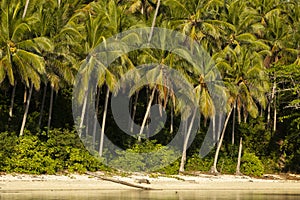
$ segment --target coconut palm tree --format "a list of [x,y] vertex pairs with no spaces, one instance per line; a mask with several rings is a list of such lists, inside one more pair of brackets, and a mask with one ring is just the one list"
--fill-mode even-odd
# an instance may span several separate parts
[[31,95],[34,87],[38,91],[40,87],[41,77],[45,72],[45,61],[40,55],[42,49],[51,49],[52,45],[50,40],[44,37],[36,37],[32,38],[31,32],[32,32],[31,26],[34,26],[30,22],[34,19],[31,17],[21,19],[22,6],[21,2],[11,1],[9,2],[2,2],[1,7],[1,20],[3,23],[0,30],[1,38],[0,38],[4,55],[2,55],[0,63],[1,63],[1,67],[5,69],[9,81],[11,85],[15,84],[18,77],[25,85],[25,86],[30,88],[21,128],[20,135],[23,135],[30,102]]

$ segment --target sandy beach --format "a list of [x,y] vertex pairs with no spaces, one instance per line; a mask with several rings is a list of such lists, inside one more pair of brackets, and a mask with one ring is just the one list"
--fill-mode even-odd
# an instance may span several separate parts
[[[200,174],[196,176],[186,176],[178,175],[170,177],[163,176],[159,176],[155,178],[152,178],[147,175],[131,175],[127,177],[116,176],[112,176],[113,179],[123,181],[157,190],[167,190],[171,191],[184,190],[251,190],[268,192],[281,191],[289,192],[287,191],[300,191],[300,180],[285,180],[279,177],[276,177],[272,179],[261,179],[244,176],[224,175],[214,176],[212,175]],[[103,190],[140,190],[137,188],[131,187],[121,184],[103,180],[89,175],[79,175],[75,174],[69,175],[33,175],[15,174],[13,175],[9,174],[7,175],[0,175],[0,193],[7,193],[15,191],[21,192],[24,191],[30,192],[37,191],[68,191]],[[146,179],[150,181],[150,184],[136,182],[140,179]]]

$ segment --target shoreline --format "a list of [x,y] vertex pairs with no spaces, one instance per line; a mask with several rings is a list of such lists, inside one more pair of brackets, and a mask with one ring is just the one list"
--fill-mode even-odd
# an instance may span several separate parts
[[[179,175],[169,176],[160,176],[152,178],[147,175],[130,175],[126,177],[116,176],[112,176],[114,179],[146,187],[148,187],[154,191],[172,191],[195,190],[209,191],[210,190],[228,190],[274,192],[274,191],[295,192],[300,193],[300,180],[296,180],[264,179],[245,176],[225,175],[220,175],[216,176],[212,175],[200,174],[196,176]],[[82,192],[87,190],[94,191],[112,191],[135,190],[142,190],[117,183],[111,182],[87,175],[69,174],[71,175],[46,175],[8,174],[6,175],[0,175],[0,193],[29,192],[54,191],[71,191]],[[150,184],[144,183],[136,183],[140,179],[146,179],[150,181]]]

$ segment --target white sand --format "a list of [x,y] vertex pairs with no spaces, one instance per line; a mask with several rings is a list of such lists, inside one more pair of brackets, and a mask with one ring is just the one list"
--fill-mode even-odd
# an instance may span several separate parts
[[[290,191],[300,191],[300,181],[284,180],[271,180],[252,178],[245,176],[223,175],[217,176],[200,174],[196,176],[182,176],[178,175],[171,177],[165,177],[161,176],[157,178],[150,178],[146,175],[133,175],[125,177],[116,176],[112,178],[137,184],[134,180],[141,178],[145,178],[149,180],[151,184],[141,183],[140,185],[154,189],[171,190],[252,190],[268,192],[283,191],[287,192]],[[75,174],[67,176],[47,175],[38,175],[40,176],[30,175],[19,174],[15,175],[0,175],[0,192],[21,191],[63,191],[70,190],[68,191],[101,190],[137,190],[135,188],[124,185],[103,180],[86,175],[77,175]]]

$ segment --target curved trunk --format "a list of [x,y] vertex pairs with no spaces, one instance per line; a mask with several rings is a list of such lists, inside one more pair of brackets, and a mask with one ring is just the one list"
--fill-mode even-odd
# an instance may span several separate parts
[[242,136],[240,139],[239,150],[238,155],[238,159],[236,171],[236,175],[242,175],[242,173],[240,171],[241,155],[242,153]]
[[85,92],[85,95],[83,104],[81,116],[80,121],[81,119],[79,127],[79,135],[81,138],[81,135],[83,127],[84,120],[86,111],[87,101],[87,92]]
[[23,12],[22,19],[25,18],[27,11],[29,3],[29,0],[26,0],[26,2],[25,7]]
[[21,127],[19,136],[23,136],[24,131],[26,122],[29,109],[31,97],[33,89],[33,83],[31,83],[31,84],[28,97],[25,110],[23,118]]
[[231,112],[229,112],[225,121],[221,136],[217,146],[216,152],[215,154],[213,166],[211,168],[210,172],[214,174],[218,174],[217,168],[217,164],[219,153],[222,143],[224,137],[228,122],[230,118],[231,113],[233,109],[232,107],[230,111]]
[[160,5],[160,1],[162,0],[158,0],[157,3],[157,4],[154,16],[152,23],[151,30],[149,36],[148,42],[152,42],[151,41],[153,35],[153,32],[156,20],[158,13],[158,12]]
[[156,85],[153,89],[152,93],[149,100],[146,112],[142,123],[140,131],[138,137],[138,142],[141,142],[141,136],[144,130],[146,122],[150,112],[151,105],[153,101],[156,88]]

